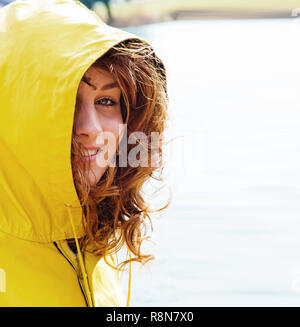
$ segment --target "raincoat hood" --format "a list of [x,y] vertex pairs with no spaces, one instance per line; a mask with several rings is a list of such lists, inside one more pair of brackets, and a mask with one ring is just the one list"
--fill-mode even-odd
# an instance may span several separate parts
[[74,184],[71,165],[71,141],[77,89],[80,81],[85,72],[97,59],[115,45],[127,39],[139,39],[135,35],[107,26],[98,17],[79,2],[70,0],[30,0],[14,2],[0,9],[0,141],[0,231],[25,240],[40,242],[51,242],[75,237],[69,215],[72,217],[77,238],[83,235],[82,212]]

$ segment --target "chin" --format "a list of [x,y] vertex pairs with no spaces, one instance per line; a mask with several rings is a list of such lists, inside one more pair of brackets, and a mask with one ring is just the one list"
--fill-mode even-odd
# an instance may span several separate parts
[[91,187],[93,187],[97,185],[97,184],[100,180],[104,174],[104,173],[106,169],[104,171],[98,172],[99,173],[94,175],[94,174],[90,172],[89,177],[88,175],[88,180]]
[[98,182],[100,178],[97,178],[97,179],[93,177],[94,178],[90,178],[89,181],[90,186],[92,187],[96,186],[96,185]]

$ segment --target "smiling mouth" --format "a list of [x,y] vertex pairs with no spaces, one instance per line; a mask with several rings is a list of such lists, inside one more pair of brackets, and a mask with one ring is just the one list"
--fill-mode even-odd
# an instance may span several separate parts
[[96,159],[97,155],[101,152],[103,151],[100,149],[96,150],[85,150],[83,156],[83,160],[86,161],[92,161]]
[[95,156],[99,153],[100,149],[96,149],[98,150],[84,150],[84,154],[82,155],[86,158],[87,157],[91,157]]

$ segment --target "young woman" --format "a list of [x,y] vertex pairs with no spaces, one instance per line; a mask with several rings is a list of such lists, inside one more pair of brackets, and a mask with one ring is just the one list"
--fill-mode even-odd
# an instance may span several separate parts
[[[153,257],[140,252],[147,220],[151,221],[149,216],[150,210],[143,197],[142,187],[149,178],[161,179],[160,173],[163,167],[162,154],[163,133],[165,128],[167,103],[166,82],[164,66],[148,44],[136,36],[108,26],[79,2],[68,0],[29,0],[15,2],[0,9],[0,152],[0,306],[120,306],[129,305],[129,297],[124,298],[117,271],[133,260],[145,263]],[[125,248],[128,254],[127,260],[117,262],[115,254]]]

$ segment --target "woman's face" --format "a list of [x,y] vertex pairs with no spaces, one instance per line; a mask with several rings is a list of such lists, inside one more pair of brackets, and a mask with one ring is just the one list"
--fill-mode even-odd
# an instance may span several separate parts
[[[86,175],[91,186],[94,186],[102,176],[107,168],[109,161],[116,150],[116,146],[119,141],[119,124],[122,124],[122,117],[120,103],[121,91],[112,74],[97,67],[91,66],[84,75],[79,85],[76,100],[76,104],[74,122],[74,131],[77,141],[83,146],[86,151],[84,151],[85,157],[80,159],[86,163]],[[104,142],[104,136],[107,132],[114,136],[116,142]],[[110,151],[103,151],[105,149]]]

